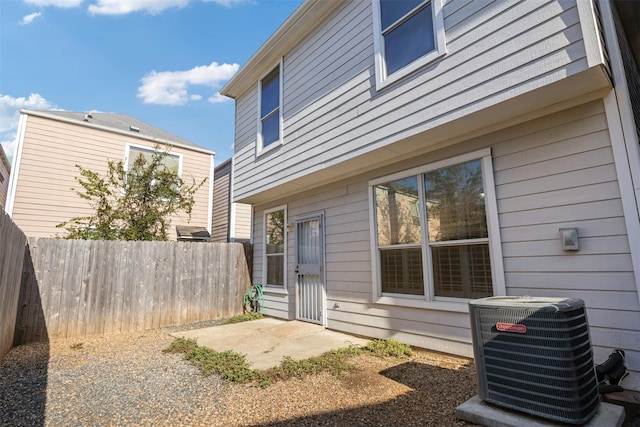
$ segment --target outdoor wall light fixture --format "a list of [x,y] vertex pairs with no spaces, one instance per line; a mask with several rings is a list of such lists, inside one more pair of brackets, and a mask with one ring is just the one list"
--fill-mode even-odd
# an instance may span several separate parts
[[578,232],[577,228],[560,228],[559,230],[561,238],[562,249],[566,251],[575,251],[579,250],[579,245]]

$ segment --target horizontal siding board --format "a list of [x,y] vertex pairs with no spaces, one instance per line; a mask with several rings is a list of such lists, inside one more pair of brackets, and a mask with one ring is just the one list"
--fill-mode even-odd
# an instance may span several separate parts
[[[637,345],[640,340],[640,331],[622,330],[618,330],[614,336],[612,336],[610,328],[590,327],[590,332],[591,340],[600,343],[600,346],[612,348],[633,349],[638,349]],[[627,358],[625,356],[625,363],[627,367],[633,369],[633,368],[638,369],[638,366],[630,366],[626,361]]]
[[620,196],[619,187],[617,181],[613,181],[574,188],[550,191],[543,193],[530,194],[502,199],[498,200],[498,209],[505,213],[509,212],[530,211],[548,207],[561,206],[571,206],[590,202],[595,199],[606,200],[619,200]]
[[558,174],[554,175],[540,176],[538,178],[512,182],[508,184],[500,185],[496,185],[496,193],[498,198],[503,199],[520,196],[523,193],[525,188],[531,194],[540,194],[549,191],[565,189],[570,189],[603,182],[617,182],[617,176],[614,169],[608,164]]
[[[562,114],[555,114],[545,117],[546,125],[541,129],[538,121],[528,121],[517,126],[504,129],[478,138],[478,139],[494,145],[493,154],[496,159],[506,155],[546,145],[555,141],[563,140],[600,131],[607,129],[607,123],[604,114],[604,107],[601,101],[593,101],[562,112]],[[501,144],[506,141],[509,144]]]
[[[502,243],[503,251],[514,257],[555,256],[560,256],[567,255],[566,251],[562,250],[558,233],[557,239],[551,240],[524,241],[513,243]],[[580,255],[626,254],[629,254],[630,250],[628,239],[626,235],[589,238],[583,237],[579,232]]]
[[[609,146],[589,151],[572,154],[568,157],[561,157],[549,159],[542,165],[540,163],[524,164],[519,166],[515,165],[510,168],[497,170],[496,177],[496,186],[521,180],[531,179],[540,176],[540,170],[543,166],[547,175],[558,174],[564,172],[568,169],[572,170],[587,169],[592,166],[613,165],[613,155]],[[498,158],[496,162],[500,163]]]
[[588,272],[577,271],[570,274],[559,277],[557,273],[544,270],[543,271],[525,272],[508,272],[505,276],[505,280],[511,293],[515,295],[526,295],[519,289],[535,290],[536,295],[541,295],[547,289],[552,288],[558,290],[577,291],[588,290],[599,291],[605,289],[614,289],[625,292],[633,292],[635,289],[632,272],[608,272],[604,271]]
[[576,221],[589,220],[594,218],[594,211],[602,218],[606,218],[619,217],[623,222],[623,214],[621,204],[618,202],[613,204],[611,200],[598,201],[585,203],[579,205],[554,207],[525,211],[499,214],[499,220],[501,228],[526,226],[532,224],[557,223],[560,221]]
[[546,256],[533,256],[517,257],[509,255],[504,260],[505,271],[514,272],[524,272],[539,271],[564,273],[577,272],[602,272],[633,271],[630,256],[627,252],[626,254],[608,254],[586,255],[579,254],[567,255],[560,257],[548,255]]
[[[621,310],[630,311],[640,311],[636,292],[631,292],[615,291],[610,289],[598,290],[572,290],[548,288],[543,291],[535,289],[520,288],[521,293],[519,295],[554,297],[566,298],[567,297],[578,298],[584,300],[587,307],[610,310],[613,311]],[[613,324],[609,324],[609,328],[613,331],[617,330],[617,325]],[[593,344],[598,345],[597,340]]]
[[[588,320],[591,328],[605,328],[610,329],[610,325],[617,325],[618,329],[635,332],[634,325],[640,324],[640,312],[636,311],[616,310],[616,311],[597,309],[588,307]],[[616,343],[606,343],[602,340],[601,345],[611,345],[615,348]]]
[[539,224],[533,224],[515,227],[504,227],[500,230],[502,244],[524,241],[530,242],[534,242],[538,240],[559,239],[558,229],[562,227],[577,227],[581,238],[616,236],[626,236],[627,231],[624,223],[624,219],[619,217],[612,217],[610,218],[601,218],[578,221],[563,222]]
[[[506,169],[503,165],[509,165],[509,169],[541,162],[553,158],[558,159],[576,154],[598,150],[608,146],[608,135],[604,132],[598,132],[585,135],[581,135],[565,140],[559,140],[553,137],[554,143],[545,145],[541,147],[534,147],[524,151],[497,157],[495,159],[496,172]],[[564,166],[570,170],[573,167],[578,167],[569,162]]]
[[302,46],[289,56],[285,57],[285,66],[286,80],[284,104],[287,112],[294,113],[300,110],[301,106],[307,105],[315,99],[320,98],[322,94],[329,92],[347,82],[352,78],[355,67],[357,73],[358,64],[366,60],[371,63],[372,38],[369,29],[371,21],[368,5],[361,2],[350,2],[340,13],[336,22],[329,22],[328,25],[343,30],[327,35],[316,33],[304,42]]

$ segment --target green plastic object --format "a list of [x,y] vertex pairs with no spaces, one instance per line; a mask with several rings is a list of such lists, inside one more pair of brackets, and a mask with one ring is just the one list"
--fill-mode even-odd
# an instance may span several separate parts
[[261,312],[264,302],[262,286],[259,284],[253,284],[245,293],[243,299],[243,309],[245,313],[252,312]]

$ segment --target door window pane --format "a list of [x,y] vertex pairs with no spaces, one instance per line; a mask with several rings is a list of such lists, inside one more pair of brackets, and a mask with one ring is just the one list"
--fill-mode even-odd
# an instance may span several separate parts
[[284,286],[284,255],[277,254],[275,255],[267,255],[267,284],[271,285]]
[[268,285],[274,285],[283,286],[284,282],[285,260],[284,256],[285,246],[285,220],[284,209],[265,214],[265,224],[266,228],[265,241],[266,252],[265,256],[266,268],[266,279]]

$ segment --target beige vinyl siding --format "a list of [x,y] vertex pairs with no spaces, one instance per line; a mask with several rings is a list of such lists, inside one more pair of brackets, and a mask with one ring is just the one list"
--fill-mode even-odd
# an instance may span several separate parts
[[[249,241],[251,238],[251,205],[239,203],[232,203],[230,199],[231,195],[231,182],[232,162],[228,161],[216,168],[214,182],[212,221],[212,241],[218,242],[239,241]],[[231,215],[236,215],[232,221]],[[233,212],[230,210],[233,204]]]
[[235,207],[235,228],[231,237],[236,241],[249,241],[251,238],[251,219],[252,209],[251,205],[240,203],[234,203]]
[[[368,173],[274,202],[273,206],[287,204],[289,224],[298,216],[320,211],[325,212],[326,248],[327,321],[329,328],[366,336],[384,338],[393,337],[414,345],[472,357],[469,320],[464,308],[459,312],[413,308],[372,303],[369,204],[367,192],[368,180],[489,146],[492,153],[507,295],[557,296],[582,298],[586,301],[596,361],[605,360],[612,348],[621,347],[626,351],[629,369],[640,372],[640,352],[637,345],[640,340],[640,309],[616,173],[604,109],[601,101],[595,101],[568,110],[508,128]],[[265,313],[290,319],[296,315],[293,299],[289,308],[283,302],[295,295],[295,239],[290,232],[288,240],[288,297],[267,295]],[[580,250],[572,253],[560,250],[559,227],[577,227],[580,235]],[[262,211],[270,206],[256,206],[254,275],[260,276],[262,245]]]
[[[27,120],[12,217],[27,236],[40,237],[52,237],[61,234],[65,231],[54,226],[75,216],[89,215],[91,211],[87,203],[76,194],[72,188],[82,188],[74,179],[79,173],[76,164],[101,174],[106,172],[108,160],[124,160],[125,148],[128,143],[142,146],[153,147],[152,142],[138,138],[30,115]],[[179,147],[173,147],[171,151],[182,155],[182,178],[190,184],[192,176],[198,183],[204,178],[209,179],[211,156]],[[205,183],[195,195],[195,202],[190,225],[207,227],[209,204],[208,183]],[[169,236],[175,240],[175,225],[187,224],[187,214],[173,218]]]
[[240,199],[405,138],[420,133],[588,69],[577,8],[572,1],[560,2],[465,2],[455,1],[444,4],[447,55],[404,80],[380,91],[375,92],[371,6],[370,2],[348,2],[284,58],[283,82],[284,145],[270,155],[255,157],[255,90],[250,91],[237,99],[236,179],[235,194]]
[[229,227],[231,171],[231,162],[225,162],[224,164],[216,168],[214,176],[214,188],[213,192],[211,236],[213,242],[228,242]]

